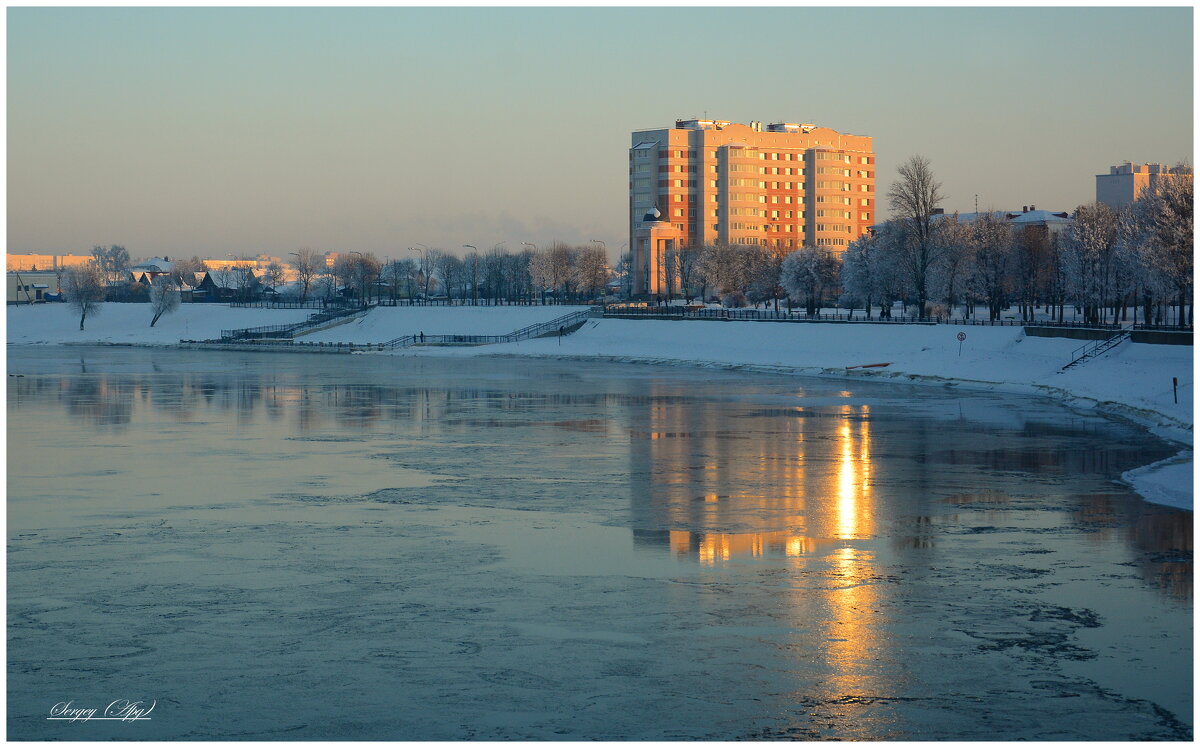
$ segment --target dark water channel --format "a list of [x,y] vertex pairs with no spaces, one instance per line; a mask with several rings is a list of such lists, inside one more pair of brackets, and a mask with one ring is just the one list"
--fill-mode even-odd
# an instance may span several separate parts
[[[1147,504],[1115,480],[1122,471],[1173,454],[1172,447],[1123,421],[1034,399],[886,385],[604,364],[198,352],[76,347],[8,348],[8,731],[16,739],[739,739],[752,738],[1076,740],[1190,739],[1192,732],[1192,514]],[[48,720],[56,703],[101,709],[122,698],[155,705],[145,720]]]

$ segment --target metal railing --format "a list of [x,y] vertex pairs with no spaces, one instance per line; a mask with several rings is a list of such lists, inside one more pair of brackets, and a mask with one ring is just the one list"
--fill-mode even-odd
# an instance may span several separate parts
[[610,307],[605,309],[603,316],[607,318],[648,319],[685,319],[800,322],[827,322],[864,324],[921,324],[926,325],[943,324],[960,326],[1043,327],[1059,327],[1097,329],[1119,329],[1119,325],[1103,323],[1038,321],[1027,321],[1015,319],[996,320],[975,318],[964,318],[900,316],[882,317],[875,315],[869,317],[851,312],[844,314],[808,314],[802,311],[739,309],[699,309],[671,306],[653,307]]
[[291,338],[312,328],[336,319],[359,313],[369,308],[362,306],[350,306],[346,307],[331,307],[323,311],[311,315],[305,320],[293,323],[226,330],[221,330],[221,341],[231,341],[257,339],[274,339]]
[[1117,332],[1106,338],[1091,341],[1073,350],[1069,363],[1062,367],[1064,371],[1102,353],[1118,345],[1131,336],[1131,331],[1125,330]]
[[229,302],[229,306],[233,308],[252,308],[285,309],[303,308],[322,309],[332,305],[327,300],[319,299],[294,300],[280,299],[278,300],[234,301]]
[[406,348],[418,344],[453,344],[476,345],[518,342],[524,340],[535,338],[561,331],[565,334],[568,330],[572,331],[593,315],[593,310],[582,310],[546,322],[534,324],[503,335],[463,335],[459,334],[409,335],[399,337],[378,345],[388,349]]

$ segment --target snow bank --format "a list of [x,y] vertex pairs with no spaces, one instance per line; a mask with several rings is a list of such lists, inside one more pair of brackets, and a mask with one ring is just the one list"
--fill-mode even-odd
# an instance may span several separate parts
[[26,306],[8,306],[6,331],[8,344],[87,343],[149,343],[166,344],[177,343],[182,339],[207,339],[219,337],[221,330],[264,325],[285,324],[305,319],[316,310],[308,309],[281,309],[234,308],[218,304],[183,304],[174,313],[163,315],[152,329],[149,325],[153,315],[149,304],[125,303],[104,303],[98,314],[87,318],[84,331],[79,330],[79,314],[66,304],[54,303]]
[[1194,465],[1191,451],[1185,451],[1174,457],[1124,473],[1121,478],[1128,483],[1141,495],[1151,502],[1191,510],[1193,506],[1193,477]]
[[531,325],[549,321],[587,308],[579,306],[505,306],[483,307],[383,307],[373,309],[365,316],[343,325],[300,337],[305,342],[345,343],[366,344],[386,342],[395,338],[424,332],[428,335],[452,334],[503,335]]

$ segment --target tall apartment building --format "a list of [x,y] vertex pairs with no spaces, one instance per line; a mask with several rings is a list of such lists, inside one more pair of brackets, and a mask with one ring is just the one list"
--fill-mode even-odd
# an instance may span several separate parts
[[630,194],[629,231],[634,268],[633,291],[639,294],[657,294],[664,282],[661,270],[663,253],[675,248],[716,243],[762,245],[786,254],[803,246],[827,246],[839,254],[875,221],[875,159],[870,136],[844,134],[809,124],[752,122],[748,125],[713,119],[678,120],[673,128],[633,131],[629,156]]
[[1096,175],[1096,201],[1104,203],[1115,209],[1120,209],[1131,204],[1141,197],[1142,193],[1148,189],[1153,193],[1157,188],[1158,181],[1165,175],[1179,173],[1191,178],[1191,172],[1159,164],[1140,164],[1126,162],[1118,166],[1111,166],[1109,174]]

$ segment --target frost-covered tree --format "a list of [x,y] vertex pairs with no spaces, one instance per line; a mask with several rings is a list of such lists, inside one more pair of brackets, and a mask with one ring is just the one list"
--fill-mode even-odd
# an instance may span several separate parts
[[897,247],[900,264],[908,277],[911,292],[917,304],[919,316],[925,316],[925,305],[929,297],[930,276],[938,261],[943,248],[938,246],[935,235],[937,223],[932,216],[944,199],[940,183],[936,181],[929,161],[921,155],[914,155],[898,167],[898,178],[888,190],[889,205],[902,232],[902,238]]
[[880,305],[880,318],[890,318],[891,303],[903,293],[904,282],[897,260],[896,244],[903,240],[896,225],[890,222],[880,225],[873,234],[861,237],[850,244],[843,255],[840,276],[842,286],[849,298],[851,308],[858,302],[864,307],[867,317],[871,318],[873,304]]
[[153,279],[149,293],[150,304],[153,314],[150,327],[154,327],[157,321],[165,314],[172,313],[180,307],[180,295],[179,288],[175,280],[169,275],[159,275]]
[[805,246],[783,258],[780,276],[781,284],[792,300],[804,303],[807,314],[812,315],[817,313],[821,307],[825,292],[837,284],[840,263],[835,255],[826,247]]
[[[953,316],[954,307],[967,289],[968,280],[974,257],[974,247],[972,242],[970,225],[960,221],[957,213],[940,219],[936,237],[940,250],[940,260],[932,270],[931,287],[937,289],[935,297],[939,299],[945,304],[947,316]],[[966,303],[964,305],[964,316],[969,316]]]
[[780,283],[782,256],[759,245],[749,245],[744,248],[744,261],[746,269],[746,278],[743,292],[747,299],[756,306],[761,303],[774,302],[778,311],[778,300],[784,293]]
[[85,265],[68,268],[63,274],[60,288],[71,307],[80,313],[80,330],[84,330],[85,321],[88,316],[98,314],[106,295],[106,280],[104,271],[95,262]]
[[1067,276],[1070,281],[1069,292],[1077,306],[1081,307],[1086,322],[1098,323],[1102,321],[1103,307],[1113,303],[1114,275],[1117,265],[1120,222],[1117,212],[1104,203],[1095,202],[1079,207],[1067,236],[1066,248]]
[[128,251],[122,246],[114,245],[109,247],[95,246],[92,251],[93,261],[106,281],[114,283],[124,281],[130,270],[131,262]]
[[699,269],[711,287],[722,297],[735,292],[744,294],[744,290],[747,286],[749,273],[747,248],[741,245],[715,244],[706,246],[703,250],[699,262]]
[[[1147,270],[1172,284],[1179,312],[1177,322],[1180,326],[1191,325],[1193,320],[1190,303],[1193,298],[1194,248],[1194,185],[1191,166],[1181,164],[1176,166],[1171,174],[1161,175],[1154,191],[1144,195],[1135,205],[1134,219],[1140,227],[1143,238],[1140,249]],[[1188,305],[1186,323],[1183,310]]]
[[1011,286],[1011,267],[1013,255],[1014,241],[1012,228],[1001,214],[986,213],[976,218],[970,226],[970,238],[973,248],[973,259],[969,282],[972,295],[986,302],[989,310],[989,319],[996,321],[1007,304]]
[[609,273],[607,252],[602,248],[594,245],[577,248],[574,271],[576,287],[586,292],[588,299],[592,299],[599,295],[607,283]]

